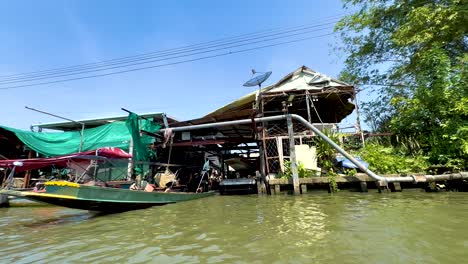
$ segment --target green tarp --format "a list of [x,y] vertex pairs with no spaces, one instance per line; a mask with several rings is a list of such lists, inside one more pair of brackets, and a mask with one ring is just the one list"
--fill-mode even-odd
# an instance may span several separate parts
[[[129,113],[126,123],[128,130],[130,131],[133,142],[133,153],[131,153],[134,161],[149,161],[151,152],[149,150],[148,145],[154,142],[154,138],[147,135],[140,135],[140,130],[142,130],[154,133],[160,129],[160,125],[156,124],[153,122],[145,120],[140,120],[138,116],[134,113]],[[134,170],[136,174],[143,174],[143,164],[138,164],[134,166]]]
[[[25,131],[4,126],[0,126],[0,128],[13,132],[24,144],[33,150],[45,156],[57,156],[66,155],[79,152],[80,142],[80,132],[76,131],[70,132],[61,132],[53,133]],[[118,147],[128,152],[131,134],[125,122],[121,121],[117,121],[112,123],[111,123],[94,128],[85,129],[84,134],[82,151],[95,150],[104,147]],[[160,126],[155,126],[150,130],[147,123],[153,123],[142,119],[142,127],[147,129],[153,133],[158,131]],[[147,140],[143,140],[143,144],[151,144]]]
[[140,135],[140,125],[142,130],[154,133],[160,129],[159,125],[153,122],[145,120],[140,120],[138,116],[134,113],[130,113],[126,121],[126,125],[131,134],[133,141],[133,152],[132,154],[135,161],[145,161],[149,160],[149,150],[148,145],[154,142],[154,138],[146,135]]

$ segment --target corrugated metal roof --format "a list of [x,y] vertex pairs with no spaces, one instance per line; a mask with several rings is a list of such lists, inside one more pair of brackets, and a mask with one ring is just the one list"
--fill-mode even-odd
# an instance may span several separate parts
[[[84,123],[86,128],[90,128],[95,127],[117,121],[125,121],[129,115],[122,115],[120,116],[107,117],[90,119],[76,120],[76,122],[68,122],[70,121],[62,122],[56,122],[41,124],[35,124],[32,126],[45,129],[62,130],[62,131],[75,130],[81,129],[81,125],[78,123]],[[158,121],[162,121],[162,112],[155,112],[151,113],[139,114],[139,116],[147,118],[154,118]],[[173,117],[167,116],[168,122],[172,123],[180,122]]]
[[[354,88],[353,86],[344,82],[337,80],[315,71],[305,66],[302,66],[284,77],[275,84],[261,89],[263,94],[270,94],[284,92],[288,92],[304,90],[321,90],[326,91],[330,88],[349,90]],[[257,91],[255,91],[244,96],[204,116],[203,119],[215,119],[226,120],[221,116],[232,115],[236,115],[236,112],[252,108],[253,103],[255,103]],[[295,78],[299,78],[304,76],[304,83],[300,87],[295,84],[291,85],[287,83],[295,80]],[[242,117],[237,114],[237,118],[245,118],[250,115],[245,110]]]

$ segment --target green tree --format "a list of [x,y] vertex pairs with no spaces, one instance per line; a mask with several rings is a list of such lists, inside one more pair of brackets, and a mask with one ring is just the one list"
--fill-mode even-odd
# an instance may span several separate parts
[[345,8],[352,10],[352,14],[346,16],[337,23],[335,30],[340,33],[344,45],[337,48],[346,54],[345,67],[340,75],[342,79],[362,86],[366,88],[376,89],[378,96],[375,100],[363,104],[364,118],[376,131],[388,131],[396,133],[399,139],[411,139],[429,156],[431,162],[445,164],[454,162],[463,167],[467,167],[468,153],[468,77],[467,72],[468,54],[468,0],[397,0],[393,1],[375,0],[344,0]]

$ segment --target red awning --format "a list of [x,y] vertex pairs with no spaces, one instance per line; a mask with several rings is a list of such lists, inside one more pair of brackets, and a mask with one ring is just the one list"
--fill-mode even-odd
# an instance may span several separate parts
[[97,158],[126,159],[131,158],[130,154],[118,148],[108,147],[110,148],[101,148],[97,150],[93,151],[88,151],[69,155],[50,158],[40,158],[26,159],[4,160],[0,160],[0,168],[11,168],[14,166],[14,162],[21,162],[23,166],[17,166],[15,170],[16,172],[20,172],[28,170],[37,169],[45,167],[50,166],[66,167],[68,162],[72,161],[83,160],[89,160]]

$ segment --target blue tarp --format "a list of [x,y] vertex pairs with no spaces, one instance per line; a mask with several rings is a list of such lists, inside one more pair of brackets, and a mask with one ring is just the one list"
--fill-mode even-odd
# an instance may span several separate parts
[[[337,161],[343,168],[354,169],[358,169],[358,167],[348,159],[344,157],[336,157]],[[369,164],[363,160],[359,157],[354,157],[355,159],[363,165],[364,165],[365,168],[368,168]]]

